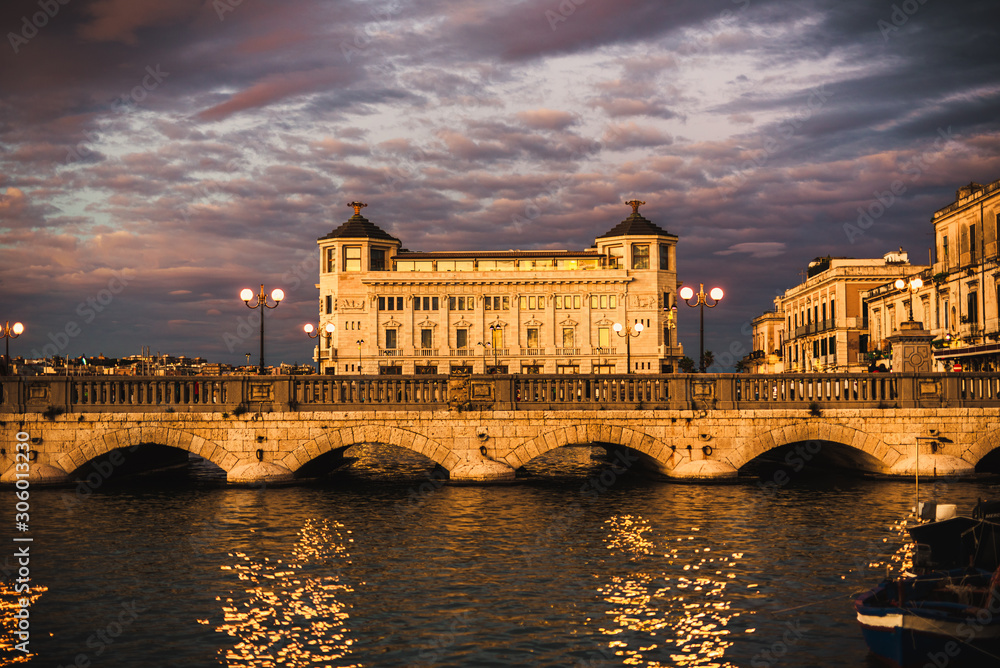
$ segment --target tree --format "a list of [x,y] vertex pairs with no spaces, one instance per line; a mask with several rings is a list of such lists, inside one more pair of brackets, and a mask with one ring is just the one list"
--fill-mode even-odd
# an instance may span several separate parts
[[702,361],[702,368],[708,370],[714,363],[714,353],[709,350],[705,350],[703,354]]
[[685,356],[679,360],[678,366],[682,372],[687,373],[693,373],[695,368],[695,364],[693,359],[687,356]]
[[736,362],[735,367],[735,371],[738,373],[746,373],[750,371],[750,365],[746,359],[741,359]]

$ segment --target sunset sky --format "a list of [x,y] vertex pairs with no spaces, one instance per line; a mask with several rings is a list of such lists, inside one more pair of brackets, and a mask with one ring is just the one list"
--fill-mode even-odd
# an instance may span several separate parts
[[[1000,180],[1000,11],[995,2],[690,1],[566,0],[390,0],[386,2],[242,0],[5,0],[0,14],[0,321],[23,321],[28,331],[10,345],[12,354],[50,353],[119,356],[151,350],[237,363],[257,348],[257,329],[233,350],[232,340],[251,313],[238,298],[241,287],[282,287],[288,298],[268,315],[269,362],[310,362],[312,346],[300,324],[318,319],[316,240],[351,216],[350,200],[368,202],[364,215],[414,250],[539,248],[583,249],[629,214],[626,200],[638,196],[644,216],[678,236],[679,280],[726,290],[722,305],[706,314],[706,346],[719,355],[734,345],[750,350],[749,319],[771,308],[774,295],[798,283],[806,264],[816,256],[879,257],[901,245],[918,264],[927,262],[933,211],[951,202],[960,184]],[[680,334],[688,355],[697,356],[698,313],[682,306]],[[900,194],[864,229],[857,227],[858,208],[868,209],[896,182]]]

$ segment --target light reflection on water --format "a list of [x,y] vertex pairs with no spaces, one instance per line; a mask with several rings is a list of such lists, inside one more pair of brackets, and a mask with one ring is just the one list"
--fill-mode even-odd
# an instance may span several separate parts
[[[619,657],[623,665],[730,667],[736,665],[725,660],[726,649],[731,646],[729,622],[743,613],[732,610],[731,602],[725,598],[725,589],[737,575],[733,569],[743,554],[713,554],[712,549],[697,541],[698,527],[691,527],[691,534],[658,546],[653,526],[645,518],[628,515],[616,515],[604,523],[609,532],[606,538],[607,548],[624,556],[638,568],[626,576],[613,576],[609,582],[598,589],[605,600],[616,606],[607,612],[615,626],[601,626],[600,633],[609,636],[608,647],[612,656]],[[671,569],[681,568],[681,573],[646,572],[642,567],[648,556],[665,557]],[[653,658],[669,655],[670,663]],[[653,564],[662,565],[658,558]]]
[[[494,488],[443,485],[432,463],[411,454],[366,445],[348,454],[358,461],[321,481],[301,486],[261,489],[227,488],[209,470],[184,479],[147,480],[103,488],[67,506],[63,489],[34,491],[32,584],[49,589],[32,604],[32,645],[40,666],[70,665],[81,652],[100,666],[395,666],[399,665],[666,666],[722,666],[777,665],[772,653],[794,619],[803,631],[785,651],[784,665],[870,665],[850,604],[851,593],[871,586],[905,561],[904,521],[912,500],[912,484],[841,476],[797,477],[780,490],[764,492],[753,479],[726,486],[677,485],[630,475],[610,476],[597,448],[562,448],[528,463],[522,483]],[[86,641],[131,599],[146,611],[97,657]],[[942,486],[937,498],[969,508],[978,496],[998,496],[987,482]]]
[[[293,547],[289,560],[254,559],[243,553],[229,553],[236,561],[220,568],[235,573],[238,579],[251,585],[240,593],[223,600],[224,623],[215,629],[237,639],[233,647],[219,649],[226,666],[267,668],[308,666],[326,662],[340,666],[359,666],[363,664],[343,661],[350,652],[354,641],[351,637],[347,607],[341,598],[355,590],[347,583],[343,569],[350,566],[348,544],[353,541],[342,523],[325,520],[308,520],[299,532],[299,538]],[[209,620],[198,620],[206,625]]]

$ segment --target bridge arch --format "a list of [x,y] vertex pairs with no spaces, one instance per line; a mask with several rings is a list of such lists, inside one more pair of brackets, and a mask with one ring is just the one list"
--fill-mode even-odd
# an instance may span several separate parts
[[301,444],[276,462],[294,473],[306,464],[323,455],[333,451],[367,443],[379,443],[394,446],[421,454],[450,471],[461,463],[461,459],[450,449],[437,441],[415,431],[384,425],[367,424],[336,429],[332,427],[319,436]]
[[162,426],[141,425],[105,433],[86,442],[69,452],[57,456],[54,461],[55,465],[70,474],[94,459],[113,450],[147,444],[155,444],[177,448],[198,455],[223,469],[227,473],[238,463],[238,458],[220,446],[204,438],[180,429]]
[[809,420],[794,424],[763,430],[746,440],[741,447],[734,449],[727,460],[737,470],[752,460],[769,451],[789,445],[813,441],[826,442],[841,446],[841,452],[847,454],[855,468],[876,472],[888,472],[899,457],[896,450],[889,448],[881,438],[852,427],[832,422]]
[[653,437],[639,430],[621,426],[595,423],[557,427],[536,436],[515,447],[502,461],[516,469],[533,459],[557,448],[570,445],[585,445],[595,443],[604,443],[626,447],[643,453],[667,466],[666,462],[661,459],[662,445]]
[[976,467],[982,460],[1000,447],[1000,430],[993,428],[983,433],[971,444],[963,455],[963,458]]

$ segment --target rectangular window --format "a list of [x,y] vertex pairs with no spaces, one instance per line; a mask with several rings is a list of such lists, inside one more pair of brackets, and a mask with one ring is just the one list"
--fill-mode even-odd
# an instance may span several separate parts
[[869,341],[869,334],[861,334],[859,337],[859,353],[863,355],[868,353]]
[[385,249],[370,248],[370,271],[385,271]]
[[643,244],[632,244],[632,269],[649,269],[649,256],[650,250],[649,245]]
[[433,347],[433,330],[428,328],[420,329],[420,336],[421,348],[425,349],[429,349]]
[[397,329],[385,329],[385,349],[391,350],[397,347]]
[[610,328],[604,327],[600,327],[598,330],[598,343],[599,347],[604,348],[610,347]]
[[822,303],[822,322],[826,323],[825,322],[827,319],[827,307],[826,303]]
[[835,325],[836,321],[835,304],[835,300],[831,299],[830,302],[830,310],[829,308],[830,314],[831,324]]
[[527,328],[527,348],[539,348],[539,330],[536,328]]
[[826,356],[827,354],[827,348],[828,344],[826,338],[825,338],[820,341],[820,355],[822,356]]
[[819,356],[819,341],[814,339],[813,344],[813,357],[815,358]]
[[346,246],[344,249],[344,271],[351,272],[361,271],[361,247],[351,246]]
[[970,258],[972,262],[976,261],[977,254],[976,252],[977,246],[976,235],[977,229],[976,231],[977,225],[972,223],[969,228],[970,248]]
[[563,297],[559,295],[555,295],[557,296],[554,296],[554,308],[557,309],[561,309],[563,308],[562,303],[563,305]]
[[335,247],[331,247],[326,249],[326,255],[325,259],[326,269],[327,274],[335,271]]
[[386,310],[385,297],[378,297],[378,311],[382,311]]
[[493,348],[498,350],[503,348],[503,329],[499,327],[491,328],[490,332],[491,338],[491,344]]
[[949,245],[948,236],[943,236],[943,242],[942,246],[943,252],[943,264],[947,267],[949,263]]
[[332,295],[326,295],[325,300],[325,314],[332,314]]
[[968,323],[978,323],[978,311],[977,292],[969,292],[967,295],[967,305]]
[[580,295],[574,295],[573,298],[573,308],[576,309],[580,309],[582,300]]
[[615,269],[624,268],[624,248],[621,246],[608,247],[609,258],[608,256],[608,267],[611,269]]
[[562,330],[562,348],[574,348],[574,329],[571,327],[564,327]]
[[456,348],[461,349],[467,348],[468,344],[468,329],[461,328],[456,330]]
[[944,302],[944,327],[947,331],[949,328],[949,321],[950,323],[949,314],[949,303],[946,299]]
[[608,307],[608,296],[606,295],[601,295],[600,300],[600,308],[605,309],[609,308]]
[[659,270],[670,270],[669,261],[669,246],[666,244],[659,244]]
[[528,299],[528,309],[531,310],[535,310],[536,308],[536,297],[534,296],[529,296]]

